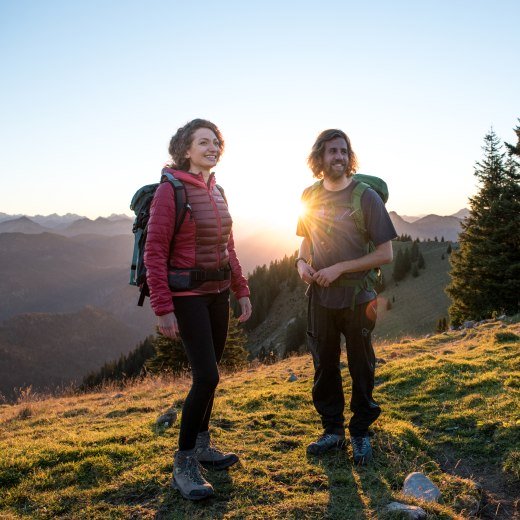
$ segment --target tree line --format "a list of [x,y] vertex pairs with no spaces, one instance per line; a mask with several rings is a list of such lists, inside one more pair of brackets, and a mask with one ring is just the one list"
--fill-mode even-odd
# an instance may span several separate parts
[[484,156],[481,162],[477,162],[474,173],[480,184],[479,191],[470,201],[470,214],[462,223],[462,231],[459,236],[459,249],[451,254],[451,281],[446,291],[453,300],[449,312],[452,325],[459,326],[464,320],[481,320],[503,313],[511,315],[519,313],[520,278],[520,125],[514,129],[517,137],[517,144],[506,144],[505,152],[498,137],[492,130],[485,136],[483,150]]

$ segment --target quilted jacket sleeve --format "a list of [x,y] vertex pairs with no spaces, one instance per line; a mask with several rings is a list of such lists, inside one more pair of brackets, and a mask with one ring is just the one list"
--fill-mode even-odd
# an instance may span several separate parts
[[237,299],[247,296],[250,296],[250,293],[246,278],[242,275],[242,269],[235,250],[234,241],[232,232],[231,232],[227,247],[229,255],[229,264],[231,268],[231,289]]
[[173,236],[175,221],[175,198],[173,188],[167,181],[160,184],[156,191],[151,205],[145,249],[144,260],[147,272],[147,281],[150,291],[150,305],[157,316],[165,315],[173,311],[172,295],[168,285],[168,265],[171,240]]

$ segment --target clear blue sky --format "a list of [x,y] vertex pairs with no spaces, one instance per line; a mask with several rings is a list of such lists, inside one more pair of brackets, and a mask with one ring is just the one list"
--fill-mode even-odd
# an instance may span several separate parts
[[362,165],[360,171],[382,176],[390,186],[389,208],[408,215],[429,213],[450,214],[465,206],[469,195],[475,194],[474,163],[480,159],[484,135],[492,126],[501,139],[514,142],[513,129],[520,114],[520,2],[516,1],[308,1],[217,2],[57,0],[0,0],[0,144],[0,212],[40,214],[73,212],[91,217],[127,212],[132,193],[142,184],[156,181],[167,158],[168,140],[179,126],[197,116],[217,122],[227,142],[227,151],[217,169],[218,180],[226,189],[234,215],[264,220],[266,195],[273,210],[293,224],[302,188],[313,182],[305,160],[316,135],[325,128],[340,127],[348,133]]

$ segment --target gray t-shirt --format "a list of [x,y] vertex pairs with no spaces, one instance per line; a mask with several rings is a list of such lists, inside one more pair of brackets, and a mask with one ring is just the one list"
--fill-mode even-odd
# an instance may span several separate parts
[[[353,181],[345,189],[338,191],[328,191],[321,185],[312,198],[312,203],[304,216],[298,220],[297,235],[308,238],[311,242],[313,250],[312,264],[316,271],[343,261],[357,259],[367,254],[366,242],[358,231],[352,215],[351,196],[357,181]],[[361,204],[366,229],[371,240],[376,246],[398,237],[383,202],[378,194],[373,189],[366,189],[361,198]],[[346,308],[351,307],[354,287],[323,287],[313,283],[310,288],[313,297],[318,304],[328,308]],[[361,290],[356,297],[356,304],[366,303],[376,297],[375,291]],[[342,276],[354,279],[364,278],[366,271],[356,273],[349,273]]]

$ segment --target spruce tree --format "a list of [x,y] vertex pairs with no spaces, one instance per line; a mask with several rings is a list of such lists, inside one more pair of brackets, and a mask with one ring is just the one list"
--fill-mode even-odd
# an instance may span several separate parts
[[[153,344],[155,351],[155,356],[147,361],[146,367],[149,371],[154,373],[165,372],[171,372],[178,374],[191,368],[183,345],[181,339],[173,340],[159,333],[153,340]],[[247,337],[240,325],[237,318],[230,316],[227,338],[221,361],[218,365],[233,369],[237,369],[247,365],[248,352],[245,347],[247,341]]]
[[404,257],[403,253],[401,249],[399,249],[397,253],[394,265],[393,273],[393,277],[396,282],[401,280],[405,277],[406,273],[405,269],[404,268]]
[[[517,141],[516,145],[511,145],[513,144],[506,143],[506,145],[509,155],[512,157],[520,158],[520,125],[519,125],[514,129],[514,133],[515,131],[517,137]],[[520,117],[518,120],[520,124]]]
[[463,230],[459,236],[460,248],[451,255],[451,283],[446,290],[453,300],[449,312],[452,324],[458,326],[463,320],[490,318],[493,311],[511,314],[518,312],[520,288],[520,174],[519,166],[512,156],[507,162],[497,137],[492,130],[485,138],[484,159],[475,166],[475,175],[480,183],[480,190],[475,197],[470,199],[470,216],[461,223]]
[[247,337],[237,318],[230,316],[227,339],[221,362],[221,365],[234,370],[244,367],[247,363],[248,356],[248,352],[245,347],[247,343]]
[[418,261],[418,268],[420,269],[424,269],[425,267],[425,261],[423,256],[421,252],[419,252]]
[[417,262],[417,261],[419,257],[419,246],[417,241],[414,241],[411,250],[411,262]]

